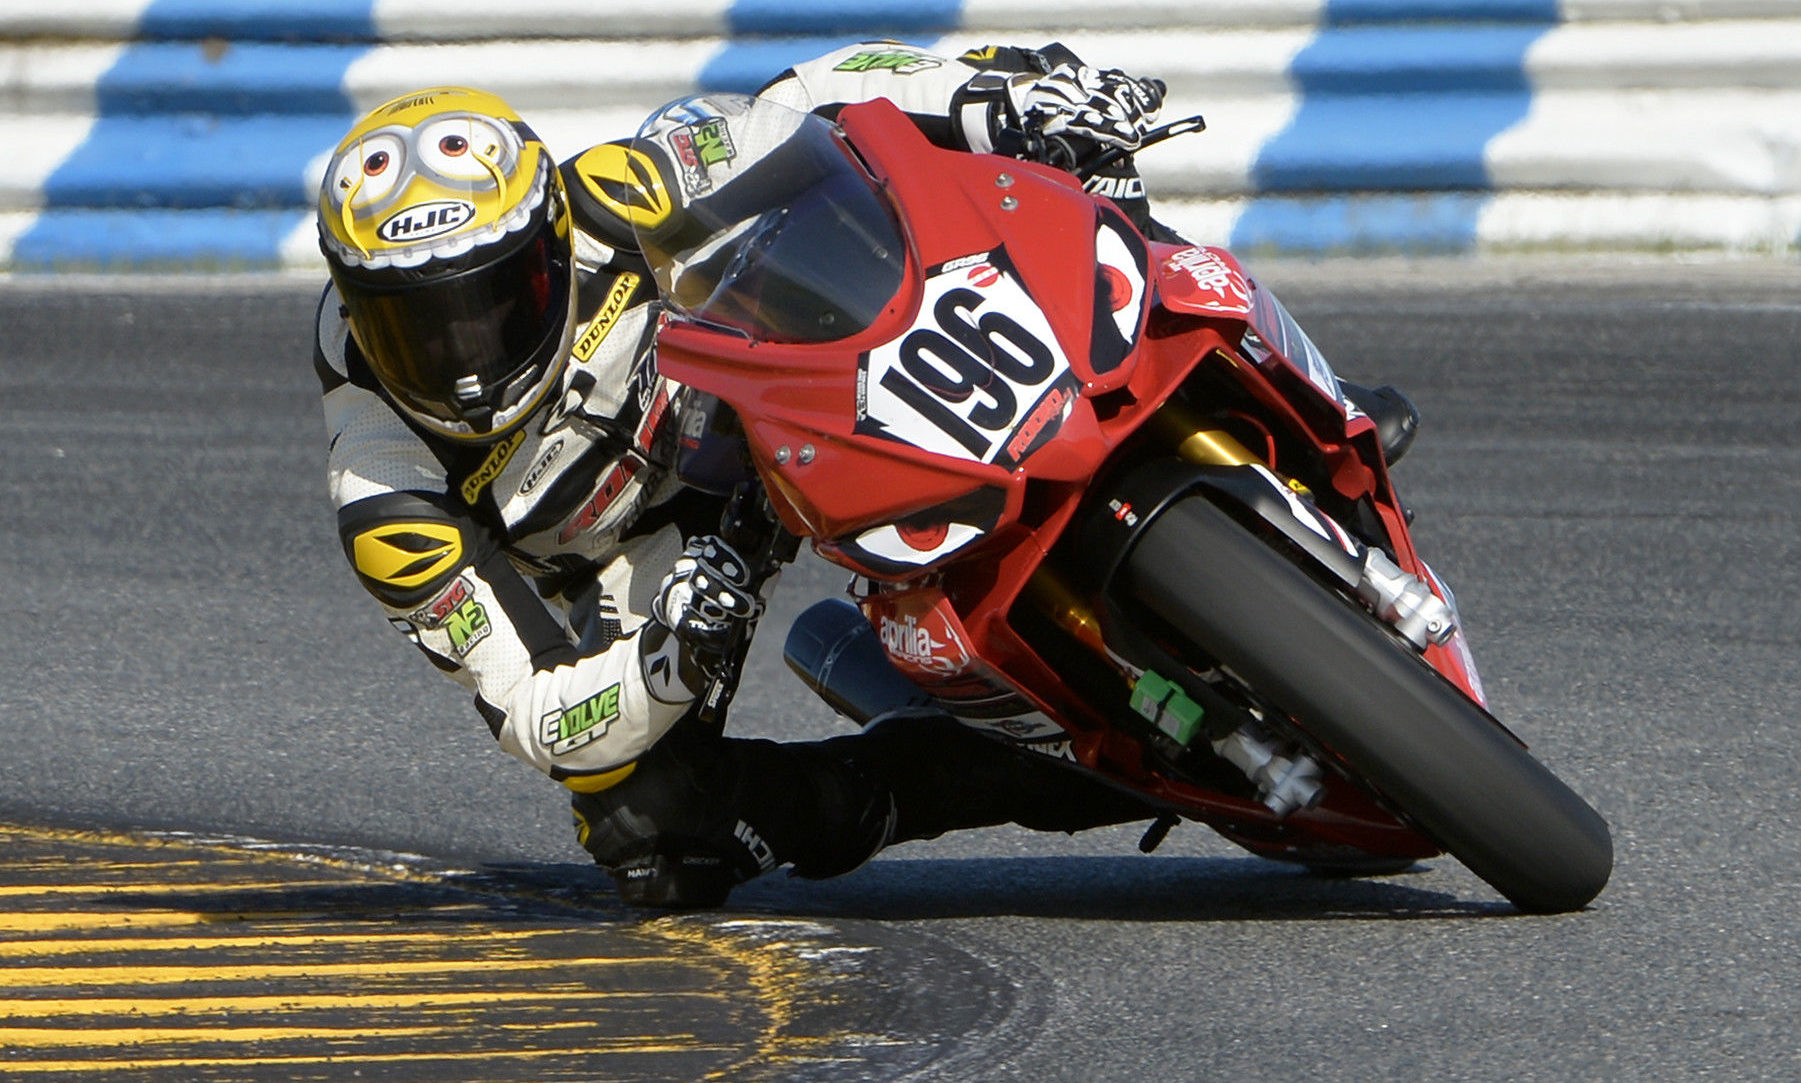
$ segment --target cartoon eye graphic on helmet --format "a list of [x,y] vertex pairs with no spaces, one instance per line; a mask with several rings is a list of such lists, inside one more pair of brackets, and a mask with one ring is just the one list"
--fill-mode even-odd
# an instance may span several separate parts
[[487,119],[471,116],[456,116],[438,119],[424,125],[419,131],[416,145],[422,167],[447,179],[461,181],[481,181],[491,178],[496,168],[504,174],[511,170],[514,162],[516,137]]
[[406,171],[406,145],[397,133],[377,132],[361,139],[345,148],[335,166],[330,187],[336,202],[350,200],[353,207],[363,207],[381,200],[393,191]]

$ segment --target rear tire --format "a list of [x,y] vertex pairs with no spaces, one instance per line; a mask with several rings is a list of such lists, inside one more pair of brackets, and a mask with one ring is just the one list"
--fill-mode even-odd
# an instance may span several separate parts
[[1603,889],[1612,871],[1612,844],[1606,822],[1486,713],[1383,628],[1368,612],[1330,591],[1201,496],[1175,502],[1145,529],[1121,568],[1120,587],[1207,655],[1225,666],[1281,711],[1427,835],[1523,911],[1558,912],[1581,909]]

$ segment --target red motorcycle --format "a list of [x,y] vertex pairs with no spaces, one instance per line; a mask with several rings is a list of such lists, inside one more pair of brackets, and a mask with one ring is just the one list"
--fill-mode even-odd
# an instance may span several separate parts
[[[943,710],[1134,791],[1163,812],[1142,845],[1148,851],[1180,817],[1201,821],[1257,855],[1343,872],[1385,872],[1448,851],[1524,911],[1581,909],[1605,886],[1613,861],[1608,825],[1488,712],[1450,591],[1417,554],[1372,421],[1346,399],[1329,365],[1277,300],[1221,248],[1150,243],[1109,200],[1089,195],[1069,173],[1021,160],[937,149],[889,102],[848,106],[834,124],[740,96],[698,96],[654,115],[632,148],[642,183],[628,198],[668,310],[657,353],[661,373],[701,395],[683,418],[681,471],[690,484],[737,494],[738,521],[761,507],[782,527],[761,553],[765,571],[792,557],[799,537],[854,574],[853,596],[811,610],[789,660],[828,699],[859,719],[898,700]],[[873,637],[887,656],[878,667],[856,660]]]

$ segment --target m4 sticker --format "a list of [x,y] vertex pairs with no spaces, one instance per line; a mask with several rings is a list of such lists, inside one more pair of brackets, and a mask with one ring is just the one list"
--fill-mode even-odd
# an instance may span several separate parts
[[555,755],[562,755],[581,747],[602,736],[619,715],[620,686],[616,684],[577,704],[547,713],[541,719],[541,743]]
[[465,656],[473,647],[491,634],[492,629],[485,606],[475,598],[474,587],[467,576],[459,576],[448,588],[430,603],[409,615],[408,620],[416,627],[427,629],[444,629],[449,636],[452,649],[459,658]]
[[918,319],[909,331],[860,358],[857,432],[903,442],[937,454],[1012,467],[1055,435],[1076,400],[1079,383],[1043,312],[1026,291],[1003,248],[951,261],[929,272]]

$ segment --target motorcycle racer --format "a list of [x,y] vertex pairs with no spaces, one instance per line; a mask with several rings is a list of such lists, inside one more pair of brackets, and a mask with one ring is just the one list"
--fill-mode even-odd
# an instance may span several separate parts
[[[791,744],[724,737],[700,720],[696,700],[726,665],[728,645],[763,609],[742,556],[718,535],[722,498],[682,486],[672,470],[683,405],[681,389],[657,374],[655,285],[633,242],[633,152],[627,139],[594,146],[561,163],[505,101],[476,89],[438,86],[380,105],[355,124],[331,157],[320,192],[317,225],[331,280],[320,302],[314,357],[329,438],[328,482],[347,559],[394,626],[439,669],[466,687],[499,745],[570,790],[579,843],[611,874],[627,902],[651,906],[717,906],[736,884],[786,863],[807,878],[847,873],[890,843],[1012,821],[1035,829],[1068,831],[1158,815],[1139,800],[938,715],[884,718],[858,734]],[[1061,47],[987,49],[952,60],[889,42],[846,47],[784,73],[762,92],[785,104],[829,114],[843,103],[887,96],[939,144],[959,150],[1033,150],[1012,140],[1024,129],[1060,148],[1136,147],[1159,115],[1162,85],[1086,66]],[[1152,230],[1147,207],[1129,209]]]

